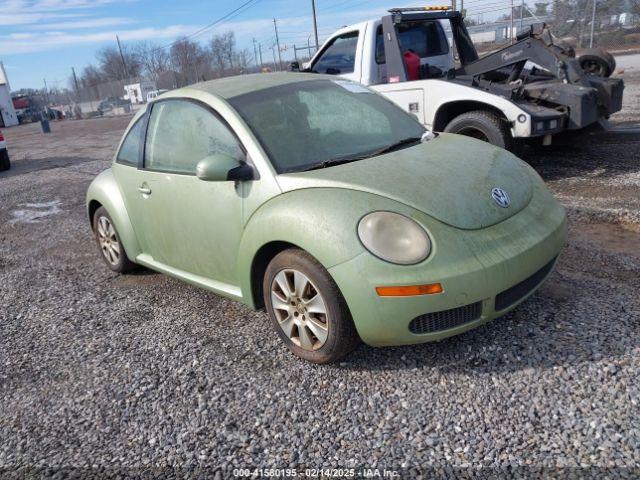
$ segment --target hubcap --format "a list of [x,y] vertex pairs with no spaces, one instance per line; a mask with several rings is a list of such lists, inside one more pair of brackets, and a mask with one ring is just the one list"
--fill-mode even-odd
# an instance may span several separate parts
[[328,318],[326,306],[323,298],[318,290],[308,277],[299,271],[291,269],[286,269],[278,272],[271,285],[271,299],[274,312],[279,325],[290,340],[298,346],[306,350],[316,350],[322,347],[328,338]]
[[97,235],[99,244],[102,252],[106,260],[112,265],[117,265],[120,258],[120,247],[115,230],[109,219],[104,216],[98,218],[97,227]]

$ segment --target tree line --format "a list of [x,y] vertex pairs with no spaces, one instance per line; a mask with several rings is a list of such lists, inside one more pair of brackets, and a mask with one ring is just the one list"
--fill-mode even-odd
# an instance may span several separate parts
[[[97,52],[96,63],[86,66],[77,77],[78,87],[85,88],[112,81],[124,81],[144,77],[157,83],[163,75],[169,75],[172,86],[178,87],[209,79],[241,73],[254,61],[247,49],[237,49],[234,32],[227,32],[213,36],[206,46],[185,37],[178,38],[168,49],[149,41],[121,44],[121,51],[117,45],[105,47]],[[71,89],[76,89],[75,80],[72,76],[69,81]]]

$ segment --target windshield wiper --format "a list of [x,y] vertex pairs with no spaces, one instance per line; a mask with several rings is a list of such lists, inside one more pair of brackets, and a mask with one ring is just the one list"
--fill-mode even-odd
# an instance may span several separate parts
[[394,151],[403,147],[407,146],[421,142],[422,138],[420,137],[408,137],[371,153],[369,156],[375,156]]
[[366,157],[360,156],[342,157],[332,159],[328,159],[312,165],[300,171],[308,171],[312,170],[325,168],[331,166],[347,163]]
[[302,170],[302,171],[306,171],[325,168],[331,166],[347,163],[358,160],[369,158],[393,151],[409,145],[421,142],[421,137],[409,137],[379,149],[361,154],[339,157],[325,160]]

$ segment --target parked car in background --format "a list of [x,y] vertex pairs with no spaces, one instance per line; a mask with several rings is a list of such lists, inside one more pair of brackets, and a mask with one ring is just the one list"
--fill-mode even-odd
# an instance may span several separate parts
[[1,131],[0,132],[0,171],[10,170],[10,160],[7,147],[6,141]]
[[[224,78],[168,92],[136,115],[124,135],[111,167],[94,179],[87,192],[87,210],[101,256],[112,271],[127,272],[139,264],[258,308],[266,308],[277,334],[294,354],[316,363],[332,362],[351,351],[360,339],[374,346],[410,344],[436,340],[466,331],[502,315],[531,295],[549,275],[566,240],[566,213],[531,167],[503,149],[465,136],[429,133],[416,118],[361,84],[325,75],[292,73],[276,73]],[[251,319],[247,318],[247,329],[257,328]]]
[[97,111],[102,115],[111,112],[114,108],[119,107],[130,107],[131,103],[127,100],[117,97],[108,97],[100,102],[98,106]]
[[160,95],[168,91],[167,89],[158,89],[160,90],[155,90],[147,93],[146,101],[149,102],[153,101],[155,99]]

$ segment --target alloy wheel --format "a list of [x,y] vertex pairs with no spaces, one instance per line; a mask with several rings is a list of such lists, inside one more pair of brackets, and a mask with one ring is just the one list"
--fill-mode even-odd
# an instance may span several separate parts
[[107,216],[99,216],[97,224],[97,234],[98,240],[102,253],[109,264],[113,265],[117,265],[120,260],[120,246],[115,229]]
[[278,324],[288,338],[295,344],[301,348],[312,351],[321,348],[325,343],[328,337],[328,331],[329,321],[326,304],[320,292],[307,276],[301,272],[293,269],[286,269],[276,273],[271,286],[271,302]]

